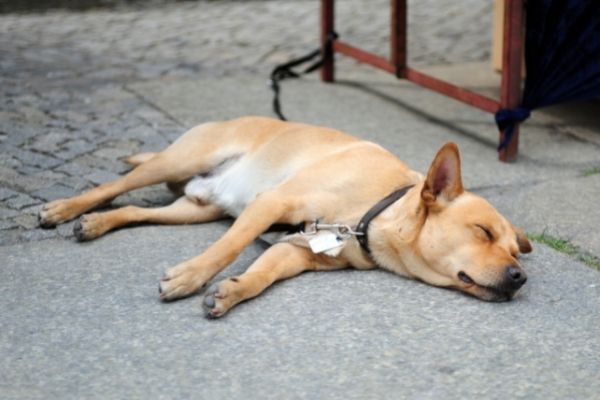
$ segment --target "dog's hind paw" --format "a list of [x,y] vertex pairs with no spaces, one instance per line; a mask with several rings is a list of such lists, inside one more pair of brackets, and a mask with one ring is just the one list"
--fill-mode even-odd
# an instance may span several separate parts
[[74,225],[73,228],[73,232],[75,236],[78,241],[86,241],[94,239],[102,235],[108,231],[110,227],[103,222],[101,214],[97,213],[83,215]]
[[43,228],[52,228],[59,224],[69,221],[75,217],[70,211],[70,205],[68,199],[59,200],[53,201],[44,205],[38,215],[39,226]]

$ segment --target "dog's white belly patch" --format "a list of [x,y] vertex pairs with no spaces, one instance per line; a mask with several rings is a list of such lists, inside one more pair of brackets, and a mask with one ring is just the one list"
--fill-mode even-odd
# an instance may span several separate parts
[[224,210],[230,215],[236,217],[261,193],[276,186],[287,178],[288,174],[280,171],[277,173],[261,166],[250,158],[242,157],[229,166],[218,171],[215,175],[199,176],[191,180],[185,187],[185,195],[205,202],[215,204]]

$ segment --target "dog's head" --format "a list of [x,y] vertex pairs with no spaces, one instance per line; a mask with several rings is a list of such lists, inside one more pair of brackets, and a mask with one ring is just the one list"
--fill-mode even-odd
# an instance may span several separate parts
[[428,276],[432,276],[432,284],[438,284],[441,277],[444,282],[443,286],[453,287],[487,301],[503,301],[510,300],[525,282],[527,278],[517,259],[519,254],[531,252],[532,248],[525,234],[519,229],[515,227],[484,199],[463,189],[459,152],[455,144],[449,143],[440,149],[430,167],[420,194],[419,212],[423,214],[418,235],[413,246],[414,252],[422,267],[430,270],[418,277],[428,282]]

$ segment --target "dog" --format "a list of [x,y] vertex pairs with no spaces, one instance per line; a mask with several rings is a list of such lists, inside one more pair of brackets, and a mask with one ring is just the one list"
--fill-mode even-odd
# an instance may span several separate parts
[[425,176],[410,169],[395,156],[377,144],[362,140],[333,129],[260,117],[245,117],[228,121],[204,123],[188,131],[161,152],[136,154],[126,159],[134,168],[118,180],[103,184],[75,197],[49,202],[39,213],[41,227],[50,227],[73,219],[131,190],[163,182],[181,196],[170,205],[152,209],[129,206],[109,211],[82,215],[73,228],[78,240],[94,239],[115,228],[132,223],[187,224],[208,222],[229,216],[236,219],[226,233],[200,255],[168,269],[159,283],[160,300],[169,301],[194,294],[231,263],[253,241],[274,226],[297,227],[276,240],[244,273],[212,285],[206,292],[203,302],[208,317],[220,317],[237,304],[258,295],[276,281],[293,277],[307,270],[332,270],[350,267],[367,270],[380,267],[407,278],[417,279],[432,285],[456,289],[486,301],[507,301],[512,299],[528,278],[518,261],[518,254],[532,252],[532,247],[525,234],[506,219],[485,200],[463,189],[459,151],[455,143],[447,143],[439,150]]

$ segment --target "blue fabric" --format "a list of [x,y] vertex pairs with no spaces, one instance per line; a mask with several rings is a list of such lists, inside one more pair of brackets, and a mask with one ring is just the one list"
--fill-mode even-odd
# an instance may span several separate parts
[[506,130],[503,138],[498,147],[498,151],[506,147],[512,137],[515,126],[515,124],[525,121],[530,115],[530,110],[523,107],[518,107],[514,109],[502,109],[496,112],[495,117],[496,124],[501,131]]
[[496,121],[500,130],[506,129],[503,142],[499,145],[498,150],[505,148],[510,141],[515,124],[529,118],[529,111],[541,107],[559,103],[600,97],[600,0],[526,0],[526,21],[525,60],[527,73],[521,106],[514,110],[501,109],[496,114]]

